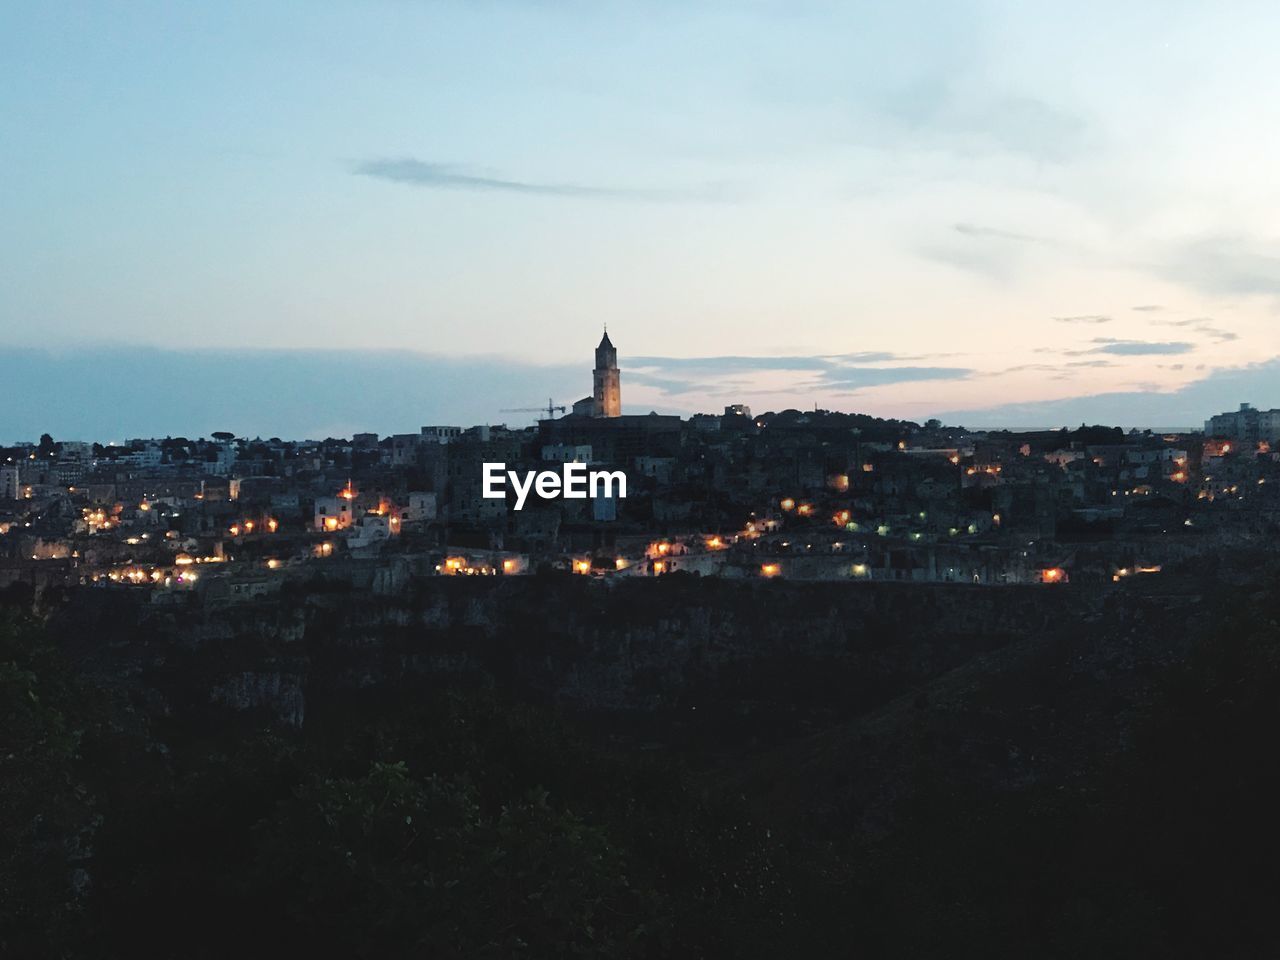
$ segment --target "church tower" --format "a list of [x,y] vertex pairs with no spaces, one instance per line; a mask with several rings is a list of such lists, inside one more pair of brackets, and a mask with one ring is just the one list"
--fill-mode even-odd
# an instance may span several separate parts
[[620,374],[617,362],[616,350],[610,340],[606,330],[595,352],[595,367],[593,373],[593,392],[592,415],[596,417],[619,417],[621,413]]

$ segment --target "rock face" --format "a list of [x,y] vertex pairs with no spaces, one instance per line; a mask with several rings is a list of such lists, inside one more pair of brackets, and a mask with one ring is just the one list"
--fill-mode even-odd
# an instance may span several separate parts
[[756,582],[673,577],[603,583],[580,578],[524,578],[485,580],[438,578],[418,580],[393,597],[365,591],[302,590],[230,607],[160,611],[120,603],[100,608],[73,602],[61,626],[95,674],[110,682],[138,685],[173,709],[211,701],[241,711],[259,711],[285,725],[302,725],[308,701],[347,690],[423,688],[465,680],[500,683],[522,695],[556,703],[568,710],[632,724],[653,716],[711,734],[717,718],[755,718],[755,735],[766,737],[861,713],[929,679],[1025,635],[1044,634],[1100,616],[1104,594],[1057,587],[981,588],[947,585]]

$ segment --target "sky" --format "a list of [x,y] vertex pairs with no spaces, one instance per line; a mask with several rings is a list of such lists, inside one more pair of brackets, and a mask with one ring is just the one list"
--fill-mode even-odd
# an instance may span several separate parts
[[592,351],[605,324],[619,350],[625,412],[702,412],[742,401],[756,410],[814,407],[983,426],[1081,423],[1190,427],[1242,401],[1280,407],[1280,69],[1274,56],[1280,8],[1271,3],[831,3],[482,1],[461,2],[148,4],[5,4],[0,13],[0,332],[10,388],[0,410],[0,443],[39,435],[100,439],[227,430],[261,437],[410,431],[425,423],[532,422],[530,407],[589,394]]

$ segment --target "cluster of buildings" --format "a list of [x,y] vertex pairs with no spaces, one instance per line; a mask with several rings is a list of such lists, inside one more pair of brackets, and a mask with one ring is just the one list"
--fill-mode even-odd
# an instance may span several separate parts
[[[742,405],[691,417],[623,414],[617,352],[606,334],[597,349],[592,395],[530,427],[432,425],[410,434],[302,441],[234,437],[141,439],[114,446],[51,439],[0,450],[0,590],[57,588],[144,591],[154,604],[248,602],[273,595],[292,582],[327,579],[373,590],[397,590],[415,577],[565,574],[604,578],[685,574],[742,578],[1026,584],[1109,583],[1157,571],[1234,545],[1273,544],[1280,525],[1279,411],[1242,410],[1210,419],[1204,433],[1158,434],[1096,427],[1042,432],[971,432],[932,421],[922,425],[834,412],[789,410],[755,417]],[[577,500],[532,498],[522,511],[482,493],[485,462],[532,469],[573,461],[626,471],[628,495]]]

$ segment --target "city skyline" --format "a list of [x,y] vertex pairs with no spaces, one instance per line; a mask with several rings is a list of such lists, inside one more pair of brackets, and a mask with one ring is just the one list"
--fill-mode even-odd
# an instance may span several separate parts
[[107,437],[228,428],[265,435],[412,429],[416,421],[500,422],[503,409],[578,396],[584,344],[609,322],[626,369],[627,412],[694,413],[741,401],[759,410],[814,407],[987,427],[1106,422],[1187,427],[1241,401],[1280,406],[1280,263],[1272,227],[1280,198],[1264,162],[1277,135],[1260,111],[1278,90],[1266,49],[1271,8],[1229,19],[1192,5],[1085,6],[1060,15],[996,5],[677,7],[442,3],[318,10],[287,4],[194,10],[138,6],[109,10],[10,9],[0,16],[0,106],[9,123],[0,317],[21,403],[2,423],[5,441],[49,432]]

